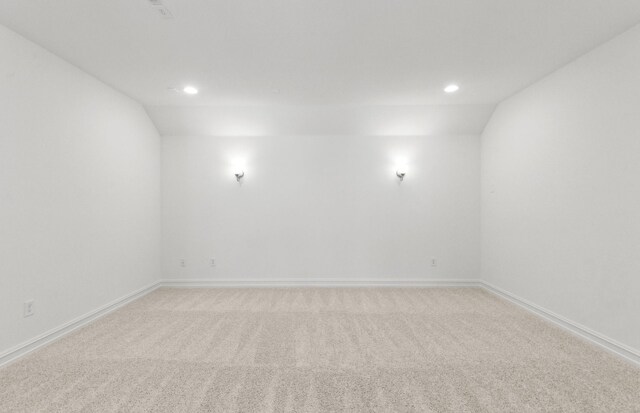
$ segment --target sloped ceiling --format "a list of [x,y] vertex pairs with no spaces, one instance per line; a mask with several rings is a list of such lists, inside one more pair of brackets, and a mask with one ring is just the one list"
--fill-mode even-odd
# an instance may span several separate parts
[[[174,18],[162,18],[148,0],[120,0],[98,1],[76,0],[3,0],[0,4],[0,22],[144,104],[162,134],[227,134],[245,130],[245,134],[316,133],[348,134],[352,133],[381,134],[479,133],[498,102],[639,22],[640,1],[634,0],[278,0],[159,0]],[[199,95],[189,96],[171,90],[191,84],[199,88]],[[442,88],[453,81],[462,89],[454,95],[443,94]]]

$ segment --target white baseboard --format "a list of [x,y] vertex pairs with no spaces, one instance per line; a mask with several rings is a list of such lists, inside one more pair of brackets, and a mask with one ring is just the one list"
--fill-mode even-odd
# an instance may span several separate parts
[[640,366],[640,352],[577,323],[544,308],[525,299],[519,297],[509,292],[481,280],[480,284],[484,289],[509,301],[557,325],[571,333],[579,336],[604,349],[628,360]]
[[377,280],[373,279],[367,280],[313,279],[253,280],[232,280],[210,279],[166,279],[161,282],[162,287],[187,288],[257,288],[261,287],[265,288],[316,287],[404,287],[480,287],[480,281],[472,279],[450,279],[396,280]]
[[28,341],[7,350],[0,354],[0,367],[6,365],[27,354],[56,340],[89,323],[145,295],[158,288],[162,284],[158,281],[148,286],[142,288],[117,299],[92,311],[44,333]]

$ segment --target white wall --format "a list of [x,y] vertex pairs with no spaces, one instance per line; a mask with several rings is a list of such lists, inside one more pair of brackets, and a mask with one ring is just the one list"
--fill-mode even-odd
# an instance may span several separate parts
[[[0,177],[0,353],[157,280],[159,273],[160,205],[160,144],[158,134],[140,105],[25,39],[0,26]],[[23,300],[35,299],[35,315],[23,319]]]
[[[479,272],[479,136],[398,137],[334,136],[218,137],[171,136],[163,139],[163,276],[169,279],[191,278],[221,280],[390,280],[477,279]],[[232,172],[234,162],[244,163],[246,175],[240,185],[236,182]],[[408,164],[408,174],[401,184],[395,175],[395,167],[401,163]],[[430,265],[431,256],[439,259],[437,268]],[[218,259],[215,268],[208,265],[211,257]],[[179,267],[179,260],[185,258],[186,268]]]
[[387,136],[480,135],[495,109],[495,104],[388,105],[350,105],[329,104],[325,105],[264,105],[242,106],[145,106],[147,111],[162,136],[187,136],[206,135],[231,137],[236,136],[276,136],[281,135],[294,136],[305,135],[328,136]]
[[493,284],[640,351],[640,25],[549,76],[499,105],[482,138],[482,254],[483,278]]

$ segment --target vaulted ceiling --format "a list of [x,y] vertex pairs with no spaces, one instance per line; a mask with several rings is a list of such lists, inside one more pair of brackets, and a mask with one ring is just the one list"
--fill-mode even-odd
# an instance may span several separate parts
[[[162,134],[227,134],[332,133],[393,134],[480,133],[497,103],[586,52],[640,22],[640,1],[634,0],[259,0],[3,0],[0,4],[0,22],[144,104]],[[188,84],[196,86],[200,93],[192,97],[176,91]],[[450,83],[460,84],[460,92],[445,95],[442,88]],[[173,17],[165,18],[158,12],[168,10]]]

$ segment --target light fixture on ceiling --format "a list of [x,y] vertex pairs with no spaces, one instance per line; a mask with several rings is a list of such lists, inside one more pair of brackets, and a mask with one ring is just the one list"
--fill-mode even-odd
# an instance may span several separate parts
[[245,174],[243,170],[238,169],[234,174],[236,178],[236,179],[239,183],[242,177],[243,178]]
[[192,86],[186,86],[183,88],[183,92],[190,95],[194,95],[198,93],[198,89]]
[[402,181],[403,181],[406,174],[406,169],[403,167],[401,167],[396,170],[396,176]]
[[459,90],[459,86],[456,84],[450,84],[444,88],[444,91],[447,93],[454,93],[458,91]]

